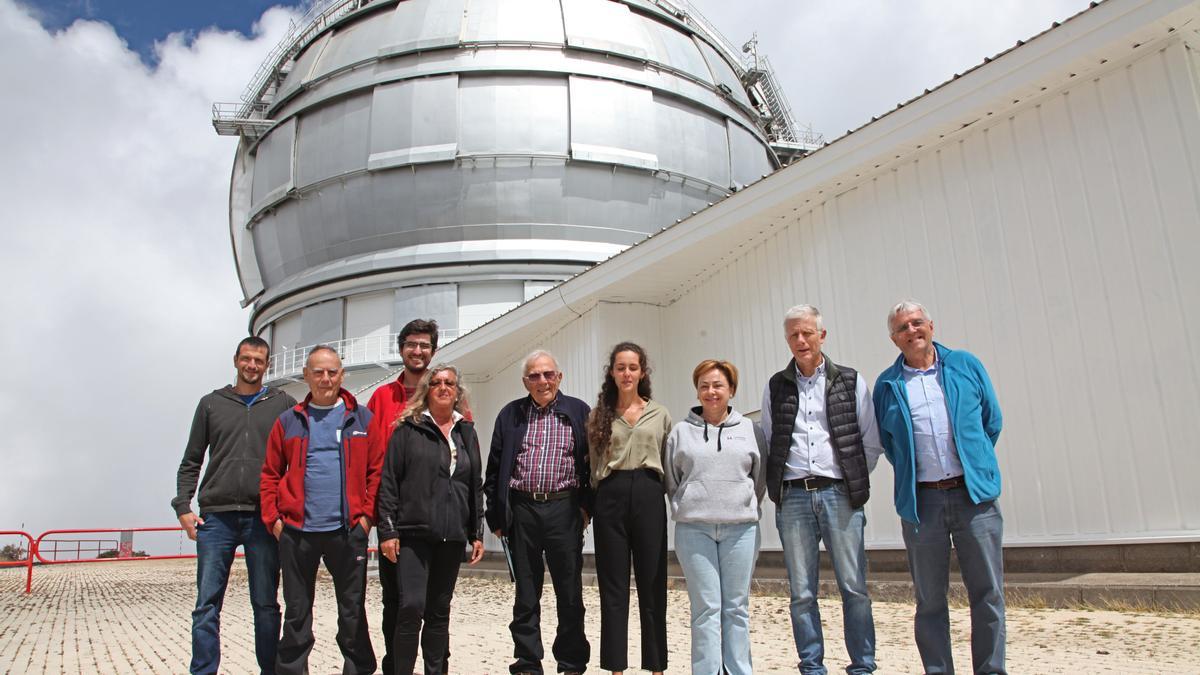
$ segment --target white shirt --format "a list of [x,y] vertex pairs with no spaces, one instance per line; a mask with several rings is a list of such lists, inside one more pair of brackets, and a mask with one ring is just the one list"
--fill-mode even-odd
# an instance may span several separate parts
[[[445,436],[449,446],[450,459],[449,470],[450,475],[453,476],[456,468],[457,460],[457,448],[452,434]],[[455,409],[452,413],[452,424],[457,424],[458,421],[465,417]],[[441,430],[437,422],[433,417],[429,410],[425,410],[423,415],[430,420]]]
[[[824,358],[811,377],[804,377],[794,364],[798,393],[798,408],[789,451],[785,464],[783,479],[788,480],[813,476],[820,476],[838,479],[844,478],[831,442],[825,407],[825,390],[826,386],[825,363]],[[876,423],[873,402],[866,381],[858,373],[856,381],[856,414],[868,469],[872,471],[883,451]],[[769,440],[772,434],[770,392],[769,383],[764,392],[761,413],[761,427]]]
[[917,482],[933,482],[964,475],[964,470],[958,456],[940,377],[940,362],[935,358],[935,362],[929,369],[921,370],[903,364],[903,375],[913,431]]

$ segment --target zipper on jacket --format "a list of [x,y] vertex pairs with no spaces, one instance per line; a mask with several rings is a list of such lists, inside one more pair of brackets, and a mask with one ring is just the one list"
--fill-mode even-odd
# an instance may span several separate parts
[[341,479],[342,506],[348,531],[358,523],[351,523],[352,515],[349,503],[349,488],[347,480],[350,457],[349,445],[352,436],[346,433],[353,420],[351,411],[347,407],[341,427],[341,440],[339,444]]

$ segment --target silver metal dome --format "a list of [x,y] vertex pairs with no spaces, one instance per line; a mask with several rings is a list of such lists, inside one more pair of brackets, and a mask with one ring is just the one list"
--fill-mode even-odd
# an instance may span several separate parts
[[[742,63],[738,52],[685,3],[649,0],[342,0],[320,4],[266,62],[241,105],[213,107],[217,131],[241,135],[230,186],[230,226],[245,305],[253,304],[252,330],[270,339],[280,360],[292,349],[323,342],[372,340],[388,353],[391,335],[412,317],[435,317],[452,338],[775,169],[779,161],[770,143],[788,139],[791,121],[769,71]],[[387,362],[395,355],[364,348],[362,362]],[[281,363],[271,373],[278,378],[293,369]]]

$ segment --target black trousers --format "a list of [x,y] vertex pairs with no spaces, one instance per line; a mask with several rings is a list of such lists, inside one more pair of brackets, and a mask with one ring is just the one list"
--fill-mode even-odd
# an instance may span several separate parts
[[381,624],[384,643],[384,655],[381,661],[381,672],[388,675],[394,672],[394,649],[393,640],[396,624],[396,617],[400,601],[397,580],[397,565],[385,558],[382,554],[378,554],[378,573],[382,594],[382,611]]
[[[394,649],[393,640],[396,629],[396,618],[400,603],[399,590],[397,582],[397,565],[381,555],[378,555],[378,572],[382,593],[382,618],[381,623],[384,640],[385,653],[381,661],[381,672],[389,675],[394,672]],[[449,672],[450,649],[447,643],[443,660],[443,675]]]
[[399,595],[393,640],[395,652],[394,669],[387,674],[410,675],[414,670],[419,641],[426,675],[442,675],[445,671],[445,660],[448,649],[448,630],[451,602],[464,550],[464,542],[437,542],[410,537],[401,537],[397,559],[395,580]]
[[302,675],[308,673],[308,658],[315,641],[312,629],[316,575],[322,559],[333,580],[338,612],[337,643],[344,657],[343,674],[364,675],[376,672],[376,662],[369,635],[364,602],[365,591],[367,535],[359,525],[350,528],[321,533],[305,532],[285,528],[280,538],[279,549],[285,605],[282,634],[277,653],[276,672],[280,675]]
[[544,654],[540,628],[540,606],[545,570],[548,565],[557,602],[558,626],[552,649],[559,671],[584,671],[590,656],[590,646],[584,632],[584,607],[582,599],[582,517],[577,499],[573,498],[535,502],[514,491],[510,495],[511,524],[507,535],[515,576],[516,595],[510,629],[513,639],[515,660],[509,671],[541,674]]
[[601,627],[600,665],[603,670],[622,671],[627,669],[628,625],[631,557],[637,590],[642,641],[641,650],[642,670],[663,671],[667,666],[666,617],[667,545],[666,515],[663,488],[659,474],[649,470],[615,471],[600,483],[596,490],[593,529],[597,578],[600,593]]

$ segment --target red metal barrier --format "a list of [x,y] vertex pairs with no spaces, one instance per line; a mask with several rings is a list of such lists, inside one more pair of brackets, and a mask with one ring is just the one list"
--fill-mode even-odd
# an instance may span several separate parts
[[[66,560],[57,560],[59,549],[57,545],[61,540],[50,539],[44,542],[47,537],[68,534],[88,534],[138,532],[179,532],[185,529],[179,526],[163,527],[78,529],[59,529],[47,531],[35,538],[23,531],[0,531],[0,536],[23,536],[30,542],[29,554],[25,561],[0,562],[0,568],[7,567],[25,566],[27,571],[26,594],[31,592],[33,566],[37,564],[53,565],[58,564],[153,560],[194,559],[197,554],[158,555],[115,557],[98,557],[101,552],[97,546],[97,557]],[[101,542],[118,541],[107,539],[73,539],[64,541],[76,545],[75,550],[77,555],[82,551],[81,542]],[[47,559],[42,554],[42,544],[56,544],[50,553],[56,559]],[[369,546],[368,553],[375,553],[377,549]],[[244,553],[238,552],[236,557],[242,557]],[[119,542],[116,551],[122,546]]]
[[179,526],[169,526],[167,527],[118,528],[84,529],[69,529],[49,530],[38,536],[35,542],[34,553],[39,563],[44,564],[63,564],[81,562],[101,562],[143,560],[162,560],[195,558],[196,554],[159,555],[128,557],[108,557],[80,558],[69,560],[47,559],[40,554],[43,541],[46,537],[65,534],[89,534],[135,532],[176,532],[184,530]]
[[0,531],[0,536],[23,536],[28,540],[29,544],[28,554],[24,561],[6,561],[0,562],[0,567],[9,567],[26,566],[26,586],[25,593],[27,594],[31,592],[33,564],[34,557],[36,553],[36,544],[34,538],[28,533],[21,531]]
[[117,549],[120,542],[115,539],[70,539],[66,540],[51,539],[40,542],[39,553],[42,559],[60,560],[60,555],[73,555],[74,557],[67,560],[72,562],[82,559],[84,553],[95,553],[97,558],[103,552]]

